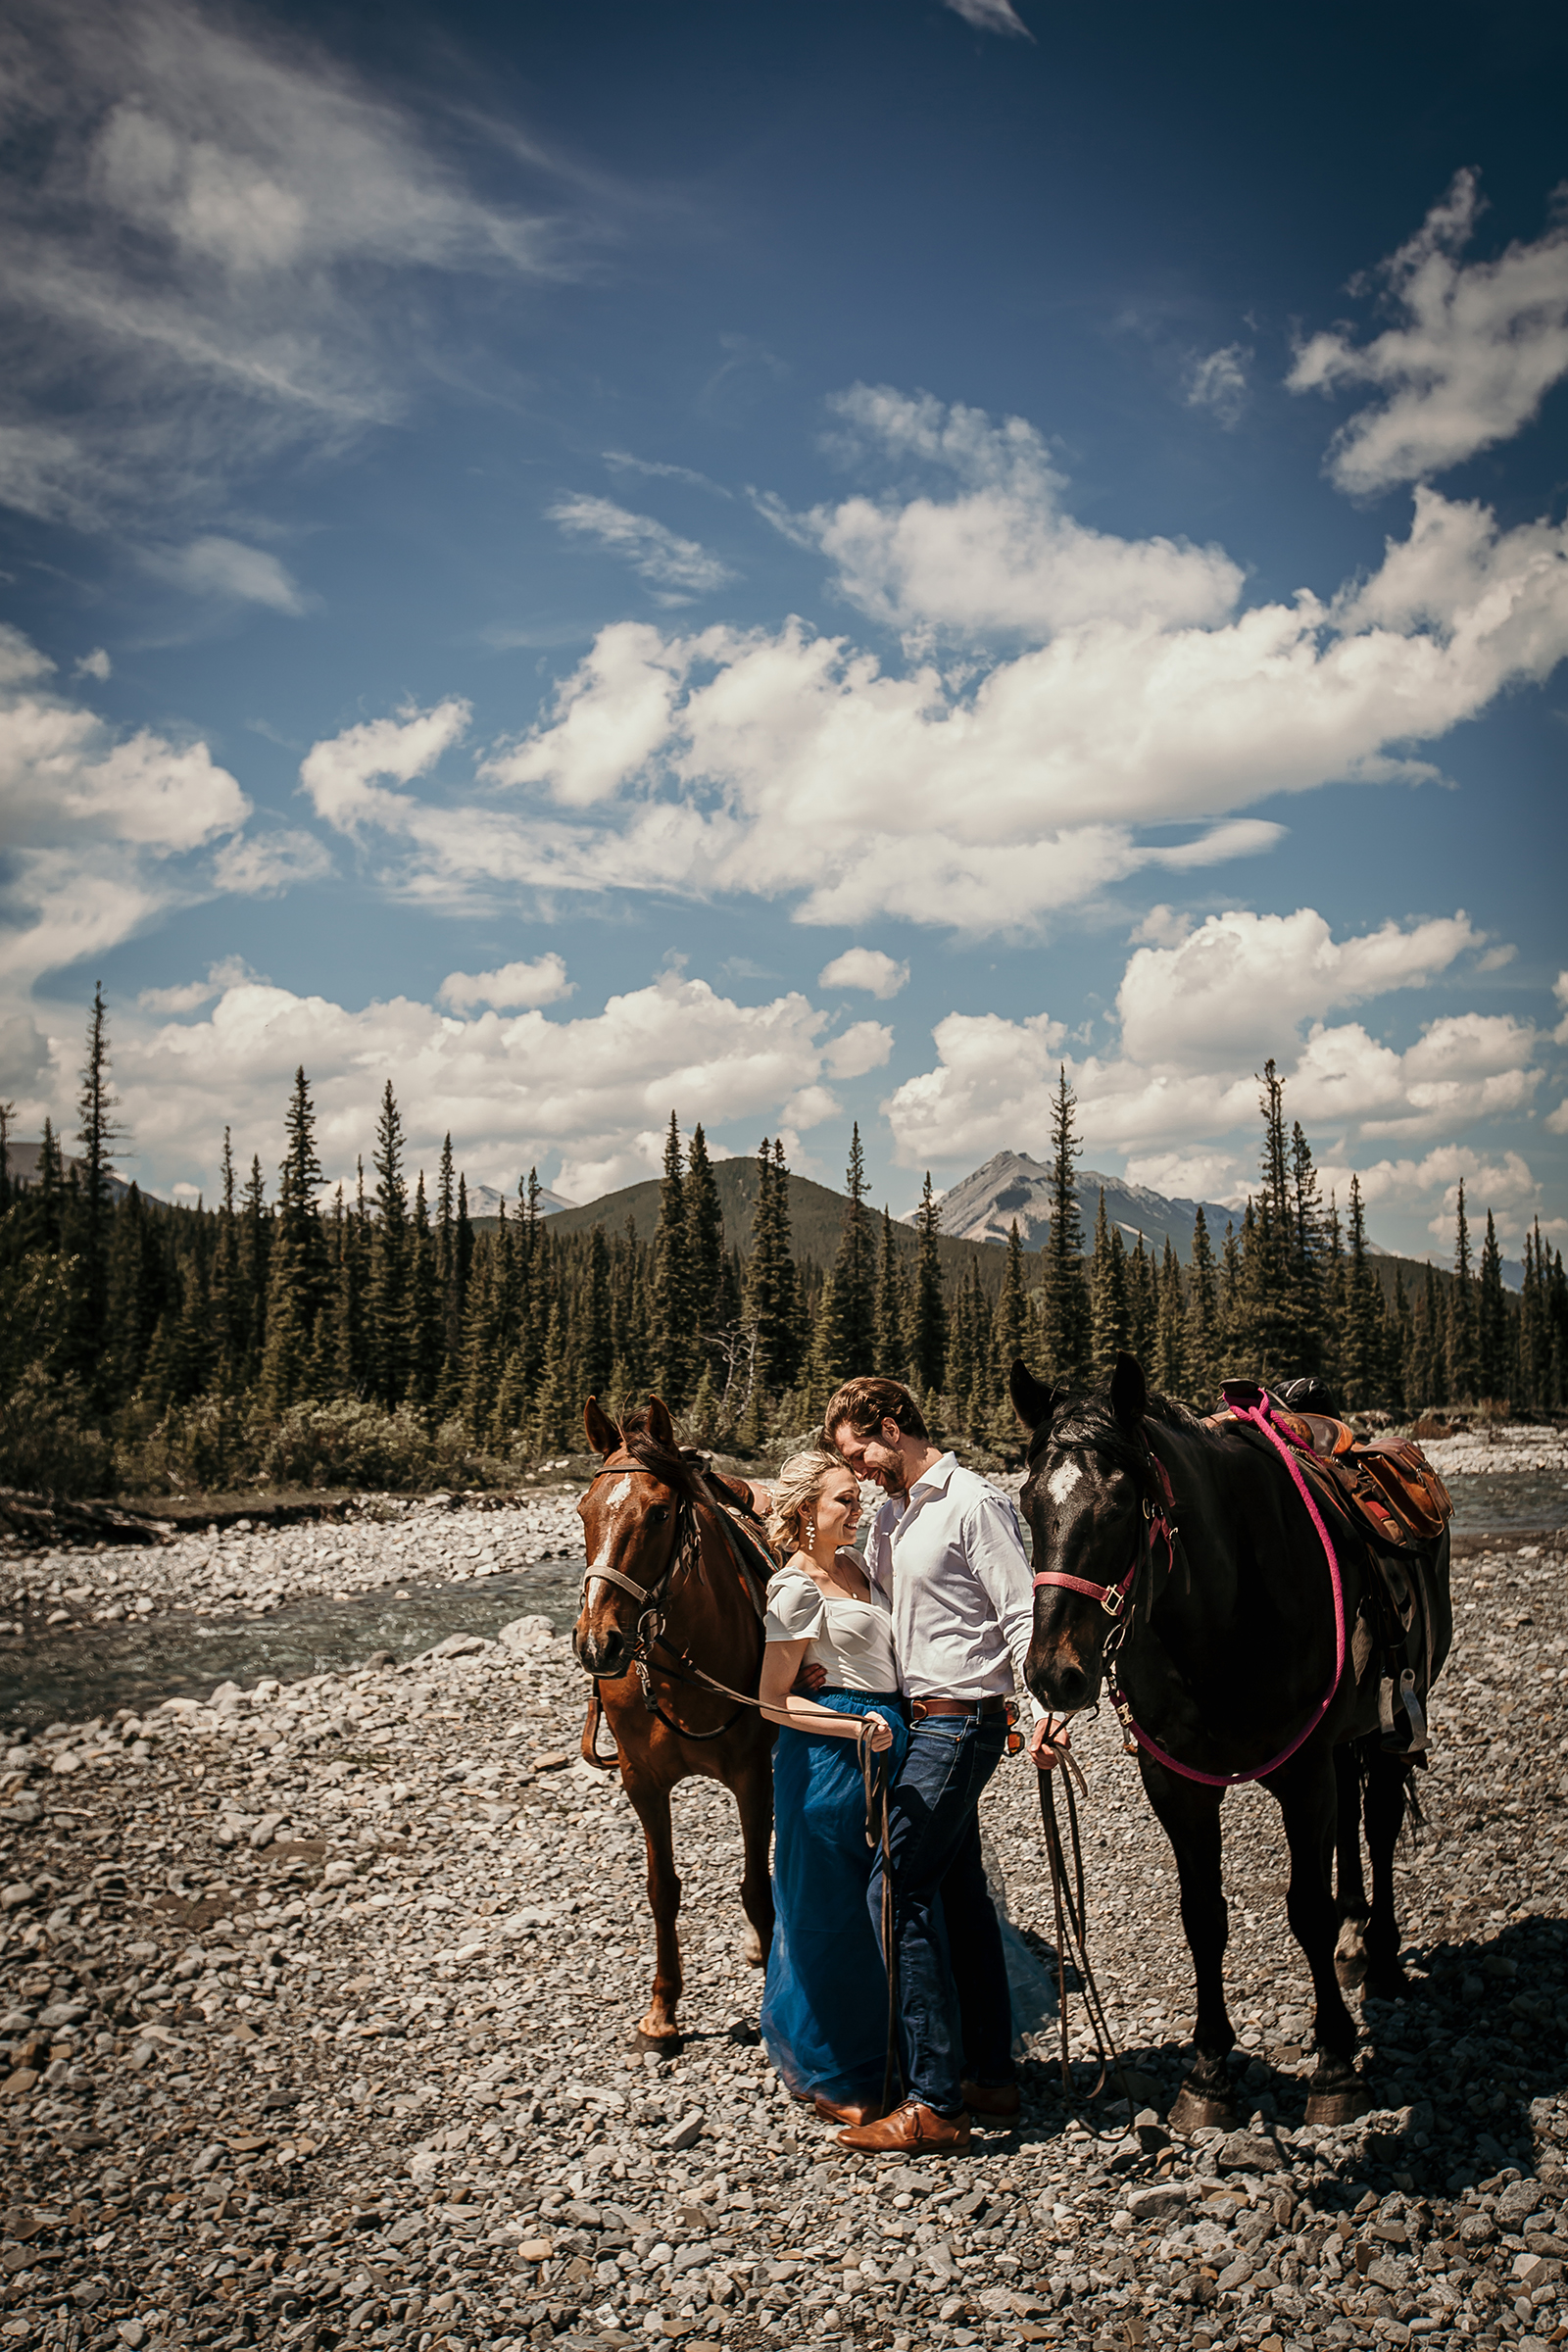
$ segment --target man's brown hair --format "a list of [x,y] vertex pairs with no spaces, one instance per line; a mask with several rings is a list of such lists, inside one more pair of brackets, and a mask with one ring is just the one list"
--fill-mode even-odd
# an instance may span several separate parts
[[824,1415],[823,1434],[831,1446],[833,1432],[847,1420],[860,1440],[877,1435],[884,1419],[892,1419],[903,1433],[930,1443],[927,1425],[909,1390],[897,1380],[860,1375],[841,1385],[829,1402]]

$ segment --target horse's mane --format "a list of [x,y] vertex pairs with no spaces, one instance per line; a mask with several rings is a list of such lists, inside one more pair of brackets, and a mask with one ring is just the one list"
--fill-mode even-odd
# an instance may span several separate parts
[[708,1459],[699,1449],[667,1447],[651,1434],[646,1407],[627,1414],[619,1429],[623,1446],[641,1464],[693,1502],[713,1500],[705,1484],[710,1478],[723,1488],[727,1505],[756,1516],[750,1494],[744,1495],[713,1472]]
[[[1059,1451],[1089,1447],[1134,1475],[1143,1475],[1146,1450],[1138,1439],[1128,1432],[1116,1416],[1105,1391],[1071,1392],[1057,1401],[1046,1432],[1041,1460]],[[1195,1432],[1201,1427],[1200,1418],[1182,1403],[1152,1391],[1146,1398],[1145,1419],[1174,1431]],[[1034,1447],[1029,1453],[1033,1467]]]

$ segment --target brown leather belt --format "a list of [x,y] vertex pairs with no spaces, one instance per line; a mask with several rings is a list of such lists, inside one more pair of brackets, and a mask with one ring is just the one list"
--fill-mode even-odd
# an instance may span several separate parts
[[911,1717],[915,1722],[927,1715],[947,1716],[965,1715],[994,1716],[1005,1713],[1009,1702],[1003,1695],[992,1695],[979,1700],[971,1700],[942,1696],[913,1698],[910,1702]]

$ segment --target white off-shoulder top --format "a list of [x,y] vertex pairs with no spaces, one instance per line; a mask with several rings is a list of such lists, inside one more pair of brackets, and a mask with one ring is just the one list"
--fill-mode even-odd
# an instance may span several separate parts
[[[768,1642],[809,1640],[809,1660],[823,1668],[829,1688],[889,1693],[899,1690],[900,1681],[892,1641],[891,1600],[872,1586],[865,1600],[823,1592],[805,1570],[788,1566],[774,1574],[768,1586],[765,1638]],[[858,1555],[852,1554],[858,1569]]]

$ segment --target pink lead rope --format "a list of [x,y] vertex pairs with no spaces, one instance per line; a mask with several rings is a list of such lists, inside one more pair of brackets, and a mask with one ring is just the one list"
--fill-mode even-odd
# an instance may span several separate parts
[[[1138,1724],[1116,1687],[1112,1661],[1108,1677],[1116,1711],[1141,1747],[1164,1767],[1184,1778],[1205,1786],[1223,1788],[1264,1779],[1290,1759],[1323,1721],[1338,1689],[1347,1653],[1343,1588],[1339,1563],[1329,1532],[1289,1445],[1278,1435],[1261,1406],[1243,1406],[1231,1401],[1231,1413],[1257,1426],[1283,1459],[1320,1540],[1328,1562],[1335,1604],[1336,1657],[1334,1672],[1322,1700],[1289,1744],[1265,1764],[1248,1772],[1215,1775],[1196,1770],[1165,1752]],[[1051,1571],[1034,1576],[1034,1585],[1063,1587],[1100,1599],[1117,1617],[1137,1573],[1138,1559],[1118,1587],[1104,1587]],[[1168,1494],[1168,1481],[1156,1456],[1155,1463]],[[1113,1608],[1106,1596],[1117,1594]]]

